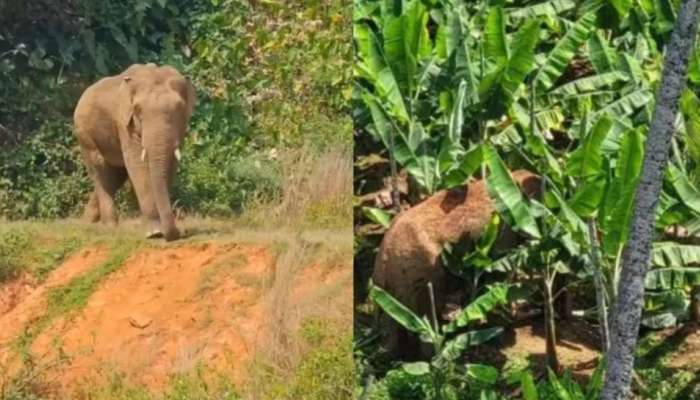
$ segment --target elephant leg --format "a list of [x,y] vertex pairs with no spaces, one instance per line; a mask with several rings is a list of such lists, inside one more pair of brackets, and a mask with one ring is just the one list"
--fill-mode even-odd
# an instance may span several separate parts
[[87,203],[84,211],[83,218],[87,221],[93,223],[98,222],[100,218],[99,204],[97,195],[96,191],[90,192],[88,203]]
[[160,224],[159,216],[152,193],[149,187],[145,187],[140,191],[141,195],[137,195],[142,215],[142,222],[146,230],[146,238],[153,238],[162,237],[163,235]]
[[117,191],[123,184],[126,181],[127,175],[125,168],[104,165],[94,168],[95,193],[99,207],[100,219],[103,223],[113,226],[117,224],[117,220],[116,207],[114,201],[114,197]]
[[78,139],[88,174],[94,185],[94,191],[90,194],[88,202],[85,209],[84,216],[88,221],[95,222],[100,220],[104,223],[112,225],[116,225],[117,221],[116,209],[114,203],[114,195],[127,179],[126,168],[113,166],[108,164],[92,138],[89,134],[82,134],[78,133]]
[[139,165],[138,163],[134,162],[129,170],[130,179],[137,198],[142,215],[142,222],[146,231],[146,238],[162,237],[163,235],[161,230],[159,216],[150,183],[148,172],[144,164]]
[[[92,141],[87,141],[81,140],[79,135],[79,141],[81,145],[81,151],[88,174],[96,189],[97,186],[96,181],[97,179],[94,165],[94,161],[90,154],[95,154],[96,150]],[[83,218],[87,221],[93,223],[100,221],[100,211],[97,190],[95,189],[90,193],[89,198],[84,211]]]

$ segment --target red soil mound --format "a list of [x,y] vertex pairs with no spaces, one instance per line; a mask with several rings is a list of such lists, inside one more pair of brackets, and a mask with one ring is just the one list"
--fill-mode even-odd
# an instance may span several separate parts
[[[226,243],[196,243],[137,250],[119,268],[100,283],[80,311],[57,317],[48,324],[31,344],[31,351],[37,366],[49,366],[42,382],[49,398],[83,398],[80,394],[103,384],[116,373],[131,385],[142,385],[156,391],[164,387],[175,374],[188,372],[199,363],[229,372],[239,385],[246,379],[247,363],[259,348],[267,351],[275,332],[296,326],[303,316],[317,313],[323,316],[331,309],[351,315],[352,271],[349,265],[332,261],[313,263],[301,254],[278,257],[264,246]],[[0,318],[0,366],[17,365],[19,353],[11,346],[24,330],[45,313],[48,288],[65,284],[106,260],[109,252],[101,248],[82,251],[71,257],[51,274],[45,283],[32,289],[20,281],[0,288],[0,293],[17,293],[12,301],[0,304],[9,311]]]
[[[174,248],[144,250],[129,258],[120,269],[99,286],[80,315],[57,319],[33,344],[32,351],[48,360],[57,357],[59,349],[69,356],[69,363],[49,373],[49,384],[62,392],[89,383],[97,383],[113,373],[121,373],[129,382],[155,388],[165,384],[171,375],[190,370],[199,362],[211,365],[243,366],[264,322],[262,304],[255,304],[274,265],[274,257],[262,247],[244,247],[233,245],[200,244]],[[243,368],[233,368],[237,379],[242,378]]]
[[46,293],[52,288],[66,284],[92,267],[104,261],[108,255],[105,248],[99,248],[85,249],[70,257],[59,267],[52,271],[44,282],[39,285],[33,285],[24,277],[0,287],[0,298],[4,300],[0,304],[0,355],[0,365],[4,365],[10,354],[7,350],[29,322],[41,316],[46,308]]

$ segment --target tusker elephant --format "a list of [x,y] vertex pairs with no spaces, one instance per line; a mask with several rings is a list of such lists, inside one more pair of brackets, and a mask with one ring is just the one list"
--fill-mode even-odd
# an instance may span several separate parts
[[148,237],[163,237],[168,241],[177,239],[179,235],[170,201],[169,189],[180,158],[180,147],[196,102],[194,86],[173,67],[150,64],[134,64],[119,75],[103,78],[85,90],[78,102],[74,114],[75,131],[89,175],[94,184],[94,190],[90,195],[85,211],[85,218],[92,222],[100,221],[115,226],[117,222],[114,195],[128,177],[136,194]]

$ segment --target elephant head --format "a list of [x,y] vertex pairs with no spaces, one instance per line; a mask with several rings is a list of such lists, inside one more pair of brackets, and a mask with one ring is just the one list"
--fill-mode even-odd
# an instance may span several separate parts
[[125,159],[127,163],[139,164],[144,176],[135,178],[146,180],[145,185],[150,188],[151,197],[155,204],[160,222],[160,229],[166,240],[173,240],[179,236],[170,202],[169,186],[180,158],[180,147],[196,101],[195,90],[191,83],[172,67],[158,67],[152,64],[132,66],[123,73],[119,90],[120,94],[119,129]]

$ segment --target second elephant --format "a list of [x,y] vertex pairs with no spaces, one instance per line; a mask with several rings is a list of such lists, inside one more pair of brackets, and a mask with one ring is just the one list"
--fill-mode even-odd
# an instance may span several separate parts
[[84,92],[77,104],[74,115],[75,133],[78,139],[87,169],[96,189],[91,193],[85,212],[86,218],[93,222],[100,220],[111,225],[116,224],[117,218],[113,196],[128,178],[132,183],[149,237],[164,236],[166,240],[173,240],[179,237],[170,200],[170,185],[180,157],[180,147],[196,102],[195,90],[191,83],[175,69],[169,66],[135,64],[120,74],[102,79],[91,86]]
[[[488,193],[486,180],[477,180],[464,185],[438,192],[420,203],[396,216],[383,238],[376,258],[372,278],[373,282],[385,290],[407,307],[422,317],[430,317],[431,311],[427,285],[430,281],[435,289],[435,305],[439,314],[443,313],[448,293],[452,292],[450,283],[455,280],[441,263],[440,255],[446,243],[456,243],[463,240],[477,241],[497,209]],[[384,338],[384,347],[395,356],[410,359],[421,358],[423,352],[419,339],[385,315],[381,315]],[[541,177],[525,170],[512,171],[512,178],[528,198],[538,198],[541,194]],[[504,249],[514,246],[520,238],[505,225],[500,231],[495,247]]]

